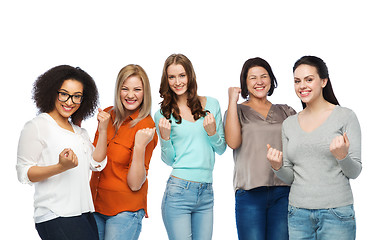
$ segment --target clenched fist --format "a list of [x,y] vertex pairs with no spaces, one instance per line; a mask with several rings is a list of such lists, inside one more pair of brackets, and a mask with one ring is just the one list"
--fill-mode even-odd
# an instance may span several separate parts
[[237,103],[239,99],[239,95],[241,92],[241,88],[237,87],[230,87],[228,90],[229,100],[229,104],[230,102],[235,103]]
[[108,113],[99,108],[98,111],[97,119],[98,121],[98,130],[99,132],[103,131],[107,131],[108,123],[111,117],[112,116]]
[[213,114],[208,112],[205,117],[203,122],[203,126],[205,130],[209,136],[213,136],[216,132],[216,122]]
[[159,126],[159,132],[161,136],[162,139],[167,141],[168,140],[170,139],[171,128],[171,124],[170,121],[165,118],[161,118],[159,121],[158,128]]
[[138,130],[135,135],[135,145],[137,146],[141,146],[145,147],[153,138],[155,133],[156,128],[155,127],[153,128],[146,128]]
[[65,171],[78,166],[78,159],[76,155],[71,148],[65,148],[59,155],[59,164],[62,168]]
[[350,144],[346,132],[342,135],[344,136],[338,136],[333,139],[330,145],[330,151],[334,156],[337,160],[341,160],[345,158],[347,156]]
[[279,170],[282,166],[283,162],[282,157],[283,159],[283,153],[280,151],[271,147],[268,143],[267,145],[267,149],[268,147],[267,154],[267,158],[269,161],[271,165],[274,170]]

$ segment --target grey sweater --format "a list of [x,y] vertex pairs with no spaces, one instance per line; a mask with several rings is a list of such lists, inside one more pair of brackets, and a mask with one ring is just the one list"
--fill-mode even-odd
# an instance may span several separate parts
[[[314,209],[322,209],[339,207],[353,204],[353,196],[349,181],[349,179],[357,178],[361,171],[361,132],[359,123],[357,118],[353,111],[347,108],[336,106],[325,122],[310,133],[303,131],[299,124],[298,118],[298,114],[289,117],[283,122],[282,131],[283,157],[283,165],[279,170],[275,172],[280,179],[287,183],[292,185],[289,197],[289,203],[293,206],[301,208]],[[337,160],[332,154],[329,149],[331,141],[338,135],[342,135],[346,132],[350,143],[349,152],[345,159],[341,160]]]

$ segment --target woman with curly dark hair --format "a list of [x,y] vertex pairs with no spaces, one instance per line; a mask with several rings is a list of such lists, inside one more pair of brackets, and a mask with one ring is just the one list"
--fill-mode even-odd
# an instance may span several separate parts
[[40,113],[37,117],[26,123],[20,135],[17,157],[17,171],[19,182],[35,185],[34,204],[35,208],[34,217],[36,229],[42,239],[98,239],[96,223],[92,214],[94,210],[89,184],[90,169],[94,171],[101,171],[106,164],[107,126],[110,116],[109,114],[99,109],[98,120],[99,140],[95,148],[93,147],[86,130],[79,127],[82,120],[92,115],[98,103],[98,92],[94,81],[91,76],[79,68],[75,68],[67,65],[63,65],[52,68],[37,78],[34,84],[33,98]]
[[161,158],[167,164],[174,167],[167,184],[162,204],[162,215],[169,239],[198,239],[202,240],[211,239],[213,224],[213,204],[212,175],[215,159],[215,153],[220,154],[224,153],[226,146],[219,102],[216,99],[197,95],[197,86],[195,72],[189,59],[181,54],[173,54],[166,59],[164,66],[159,93],[163,100],[161,104],[161,109],[157,111],[154,117],[161,145]]

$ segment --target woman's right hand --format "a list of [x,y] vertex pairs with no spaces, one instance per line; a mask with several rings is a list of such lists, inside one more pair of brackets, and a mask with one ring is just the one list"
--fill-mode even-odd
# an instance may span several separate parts
[[239,99],[239,95],[241,92],[241,88],[237,87],[231,87],[228,89],[229,99],[229,104],[230,102],[235,103],[233,102],[237,103]]
[[161,118],[159,121],[158,128],[159,126],[159,132],[161,136],[162,139],[166,141],[170,139],[171,128],[171,124],[170,121],[165,118]]
[[269,161],[273,169],[277,171],[281,168],[283,164],[283,159],[282,161],[283,155],[284,154],[280,151],[271,147],[268,143],[267,145],[267,149],[268,147],[267,154],[267,158]]
[[59,155],[59,166],[65,171],[74,168],[78,166],[78,159],[76,155],[71,148],[65,148]]
[[98,130],[99,132],[103,131],[107,131],[109,121],[111,117],[111,115],[107,112],[103,111],[100,107],[98,110],[97,121],[98,119]]

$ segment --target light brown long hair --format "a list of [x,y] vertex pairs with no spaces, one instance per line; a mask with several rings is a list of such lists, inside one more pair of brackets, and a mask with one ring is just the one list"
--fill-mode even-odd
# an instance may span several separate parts
[[197,87],[196,76],[192,64],[188,58],[182,54],[171,54],[166,60],[164,64],[160,87],[159,93],[161,98],[164,100],[160,103],[161,105],[161,113],[169,120],[172,114],[176,120],[176,123],[180,124],[182,120],[179,108],[177,104],[177,96],[171,89],[169,85],[168,78],[167,70],[169,66],[173,64],[178,65],[182,65],[186,73],[188,81],[187,86],[187,105],[190,109],[195,120],[197,120],[201,117],[206,116],[206,111],[203,110],[202,106],[197,94]]
[[135,126],[138,122],[147,117],[151,112],[151,106],[152,102],[150,85],[148,77],[146,73],[142,67],[138,65],[133,64],[129,64],[121,69],[117,77],[115,88],[114,109],[116,116],[113,124],[117,132],[118,129],[124,121],[126,116],[125,113],[125,107],[121,101],[120,96],[121,89],[123,84],[126,79],[132,76],[138,76],[142,80],[143,88],[143,92],[144,94],[142,103],[139,107],[140,109],[139,114],[137,118],[130,122],[131,127]]

